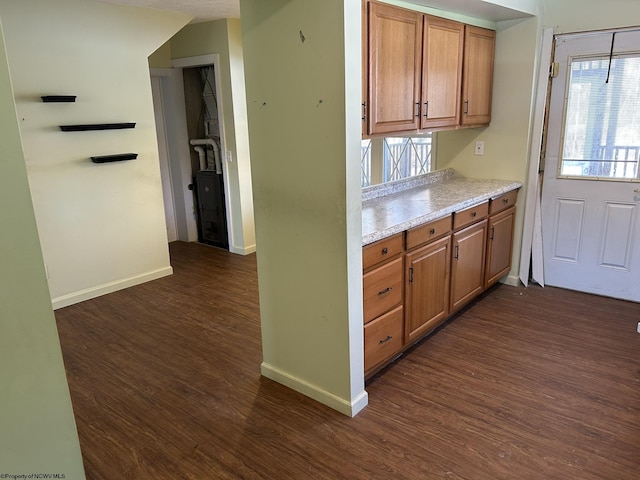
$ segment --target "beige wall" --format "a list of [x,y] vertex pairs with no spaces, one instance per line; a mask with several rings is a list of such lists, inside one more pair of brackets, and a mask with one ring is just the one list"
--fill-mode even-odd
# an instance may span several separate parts
[[540,0],[544,7],[544,26],[553,28],[555,33],[567,33],[623,27],[640,26],[640,3],[636,0],[612,0],[605,2],[598,0]]
[[171,46],[170,41],[167,41],[149,56],[148,61],[150,68],[171,68]]
[[16,474],[47,473],[65,474],[67,479],[84,479],[81,455],[45,273],[30,194],[7,63],[3,35],[0,27],[0,159],[0,223],[2,227],[0,238],[0,384],[2,389],[0,406],[0,473]]
[[220,60],[220,88],[222,95],[221,103],[224,128],[223,133],[225,149],[231,153],[232,162],[225,162],[228,178],[230,209],[231,214],[230,225],[233,251],[248,253],[255,251],[255,233],[249,145],[241,25],[239,19],[226,19],[189,25],[176,34],[170,41],[170,49],[172,60],[218,53]]
[[[31,190],[54,306],[59,307],[171,273],[168,253],[158,154],[147,57],[189,20],[187,16],[86,0],[32,0],[28,2],[1,2],[0,12],[5,28],[6,47],[14,89]],[[136,122],[136,129],[90,132],[60,132],[58,124]],[[138,152],[138,160],[98,165],[91,163],[90,156]],[[43,94],[77,94],[76,104],[45,104],[39,100]]]
[[262,373],[350,415],[366,405],[363,377],[361,251],[361,213],[359,171],[361,45],[359,24],[361,0],[334,0],[319,2],[312,0],[242,0],[241,6],[255,206],[263,348]]

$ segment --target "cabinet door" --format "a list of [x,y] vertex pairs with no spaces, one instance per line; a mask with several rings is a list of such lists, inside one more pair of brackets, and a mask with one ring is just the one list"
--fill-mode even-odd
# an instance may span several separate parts
[[362,64],[362,138],[368,138],[367,121],[367,101],[369,83],[368,82],[368,12],[369,0],[362,0],[361,13],[362,43],[362,56],[361,60]]
[[451,312],[457,310],[479,294],[484,290],[485,255],[487,226],[487,219],[456,232],[453,236],[451,270]]
[[508,273],[511,267],[513,230],[514,228],[515,206],[489,218],[488,229],[486,273],[485,289],[495,283],[503,276]]
[[464,30],[464,25],[458,22],[425,15],[423,33],[422,91],[421,128],[428,128],[450,126],[455,126],[459,124],[460,112]]
[[451,236],[439,240],[406,255],[405,322],[405,344],[418,338],[424,333],[434,328],[449,315],[449,283],[451,248]]
[[416,130],[419,124],[420,73],[422,40],[422,17],[420,13],[374,2],[369,3],[368,47],[369,61],[369,78],[368,133],[372,134]]
[[477,125],[490,123],[491,115],[493,70],[495,43],[495,31],[477,27],[466,25],[465,30],[462,98],[463,97],[461,125]]

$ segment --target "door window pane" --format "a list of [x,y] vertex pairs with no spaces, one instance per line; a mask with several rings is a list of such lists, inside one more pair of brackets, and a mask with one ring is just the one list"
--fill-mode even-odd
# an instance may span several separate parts
[[614,56],[610,61],[608,57],[574,59],[571,64],[560,175],[604,179],[637,179],[639,175],[638,163],[640,155],[640,55],[632,56]]

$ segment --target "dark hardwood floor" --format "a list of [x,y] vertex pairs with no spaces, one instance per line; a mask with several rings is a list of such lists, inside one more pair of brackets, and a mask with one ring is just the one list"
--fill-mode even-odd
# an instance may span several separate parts
[[640,473],[640,334],[636,333],[640,305],[551,288],[498,286],[461,312],[458,316],[368,383],[369,407],[351,419],[259,375],[261,348],[255,256],[240,257],[212,247],[177,242],[170,246],[175,275],[58,310],[56,316],[88,479],[451,479],[480,480],[513,479],[636,480]]

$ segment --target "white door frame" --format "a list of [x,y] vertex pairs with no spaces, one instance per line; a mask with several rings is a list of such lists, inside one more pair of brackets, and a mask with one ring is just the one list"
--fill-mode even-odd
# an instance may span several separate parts
[[540,233],[541,227],[540,222],[535,219],[539,217],[540,207],[540,181],[539,176],[540,158],[544,125],[545,107],[548,90],[549,67],[552,61],[553,29],[548,28],[543,30],[542,34],[538,70],[537,84],[529,156],[529,162],[526,186],[526,193],[519,277],[524,285],[528,286],[532,263],[532,255],[534,260],[533,265],[534,280],[544,286],[542,264],[542,242]]
[[[231,248],[233,244],[232,237],[234,219],[232,218],[229,175],[226,160],[225,129],[223,111],[223,98],[220,89],[221,82],[220,73],[220,61],[218,53],[198,56],[181,58],[172,61],[172,70],[178,72],[180,77],[179,90],[173,92],[177,96],[176,102],[181,105],[181,111],[177,113],[175,119],[177,128],[171,138],[177,145],[186,146],[186,156],[181,158],[188,160],[188,171],[191,172],[190,153],[190,147],[187,129],[187,124],[184,95],[183,76],[182,72],[184,68],[189,68],[213,65],[214,69],[220,136],[220,154],[222,162],[223,177],[228,243]],[[195,228],[195,239],[190,241],[197,241],[197,226],[195,212],[196,205],[193,205],[193,228]]]
[[170,75],[169,69],[153,69],[151,79],[152,92],[153,92],[154,113],[156,124],[156,129],[163,196],[163,200],[168,241],[171,242],[178,240],[178,231],[176,219],[176,210],[173,189],[173,183],[168,156],[169,146],[167,143],[167,129],[165,115],[164,117],[162,78]]

